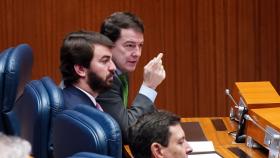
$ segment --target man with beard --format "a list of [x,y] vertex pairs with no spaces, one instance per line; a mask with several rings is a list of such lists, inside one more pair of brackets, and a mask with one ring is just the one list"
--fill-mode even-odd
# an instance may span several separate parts
[[65,87],[63,90],[63,94],[65,101],[66,108],[71,109],[75,107],[76,105],[81,104],[89,105],[102,111],[102,109],[95,99],[100,92],[110,89],[112,85],[114,72],[115,72],[116,68],[112,61],[112,57],[111,48],[114,46],[111,40],[105,36],[99,33],[83,31],[73,32],[66,36],[61,47],[60,61],[61,61],[60,69],[64,83]]

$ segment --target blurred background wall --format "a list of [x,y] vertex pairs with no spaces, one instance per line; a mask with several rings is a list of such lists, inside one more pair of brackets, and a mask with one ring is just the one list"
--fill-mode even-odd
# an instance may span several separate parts
[[59,51],[62,39],[67,33],[83,29],[95,31],[99,31],[99,27],[104,18],[116,11],[131,11],[141,17],[145,24],[145,42],[141,60],[135,73],[131,75],[130,86],[130,102],[134,98],[142,81],[143,68],[146,63],[160,52],[164,53],[163,60],[168,77],[158,89],[158,95],[156,103],[158,107],[166,109],[185,117],[201,116],[228,116],[228,100],[224,93],[225,88],[232,88],[235,81],[261,81],[266,80],[271,81],[274,86],[280,93],[280,1],[276,0],[0,0],[0,50],[22,43],[27,43],[33,47],[35,60],[32,79],[37,79],[47,75],[52,77],[58,84],[60,80],[59,63]]

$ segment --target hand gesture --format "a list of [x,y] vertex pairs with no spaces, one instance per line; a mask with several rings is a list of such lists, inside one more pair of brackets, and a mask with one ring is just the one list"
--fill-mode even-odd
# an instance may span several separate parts
[[162,64],[162,59],[161,59],[163,55],[162,53],[159,53],[157,57],[154,57],[146,66],[145,64],[144,71],[144,79],[143,84],[149,87],[149,88],[156,89],[157,86],[165,79],[166,75],[166,73]]

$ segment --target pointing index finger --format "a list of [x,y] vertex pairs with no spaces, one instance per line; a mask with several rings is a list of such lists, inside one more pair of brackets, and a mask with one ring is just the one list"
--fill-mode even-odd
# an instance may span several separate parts
[[156,62],[159,62],[161,59],[163,55],[163,53],[159,53],[156,58]]

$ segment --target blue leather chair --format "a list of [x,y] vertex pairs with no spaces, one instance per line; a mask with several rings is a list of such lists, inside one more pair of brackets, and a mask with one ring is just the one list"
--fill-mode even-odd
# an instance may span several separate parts
[[3,122],[4,124],[3,119],[3,113],[2,115],[4,93],[4,88],[5,82],[4,84],[5,76],[5,69],[7,60],[8,52],[10,52],[14,49],[12,48],[8,48],[10,49],[7,49],[0,54],[0,131],[2,132],[4,131]]
[[107,114],[97,110],[87,105],[77,105],[76,109],[66,110],[56,116],[54,123],[54,158],[62,158],[73,155],[74,153],[83,152],[90,152],[105,155],[111,156],[117,158],[122,158],[122,151],[121,134],[120,129],[116,121],[112,119],[112,117]]
[[100,124],[93,120],[89,117],[77,111],[71,110],[65,110],[57,115],[54,121],[53,130],[54,158],[64,158],[72,155],[76,153],[85,151],[90,152],[101,154],[107,154],[108,150],[107,151],[106,137],[105,133],[103,129]]
[[1,112],[0,117],[1,121],[0,130],[4,131],[5,133],[9,133],[10,124],[6,122],[7,114],[13,107],[15,102],[22,94],[25,85],[29,80],[31,76],[32,67],[33,61],[33,55],[32,50],[30,46],[26,44],[21,44],[16,47],[7,49],[1,54],[0,59],[0,108]]
[[102,112],[101,112],[98,110],[89,106],[83,105],[79,105],[74,108],[74,110],[78,111],[90,117],[101,125],[104,130],[106,135],[106,139],[108,146],[108,153],[107,155],[113,156],[117,158],[121,158],[122,156],[122,141],[121,132],[120,128],[118,124],[109,114]]
[[10,130],[11,134],[19,136],[27,140],[31,143],[32,147],[32,153],[33,157],[38,158],[45,158],[52,157],[52,149],[53,151],[52,142],[52,125],[53,119],[57,113],[61,112],[64,108],[64,102],[62,92],[56,85],[49,77],[45,77],[40,80],[34,80],[28,83],[25,87],[23,94],[17,101],[13,109],[8,114],[7,119],[11,125]]
[[78,153],[70,157],[67,158],[114,158],[109,156],[103,155],[102,155],[94,153],[85,152],[82,152]]

